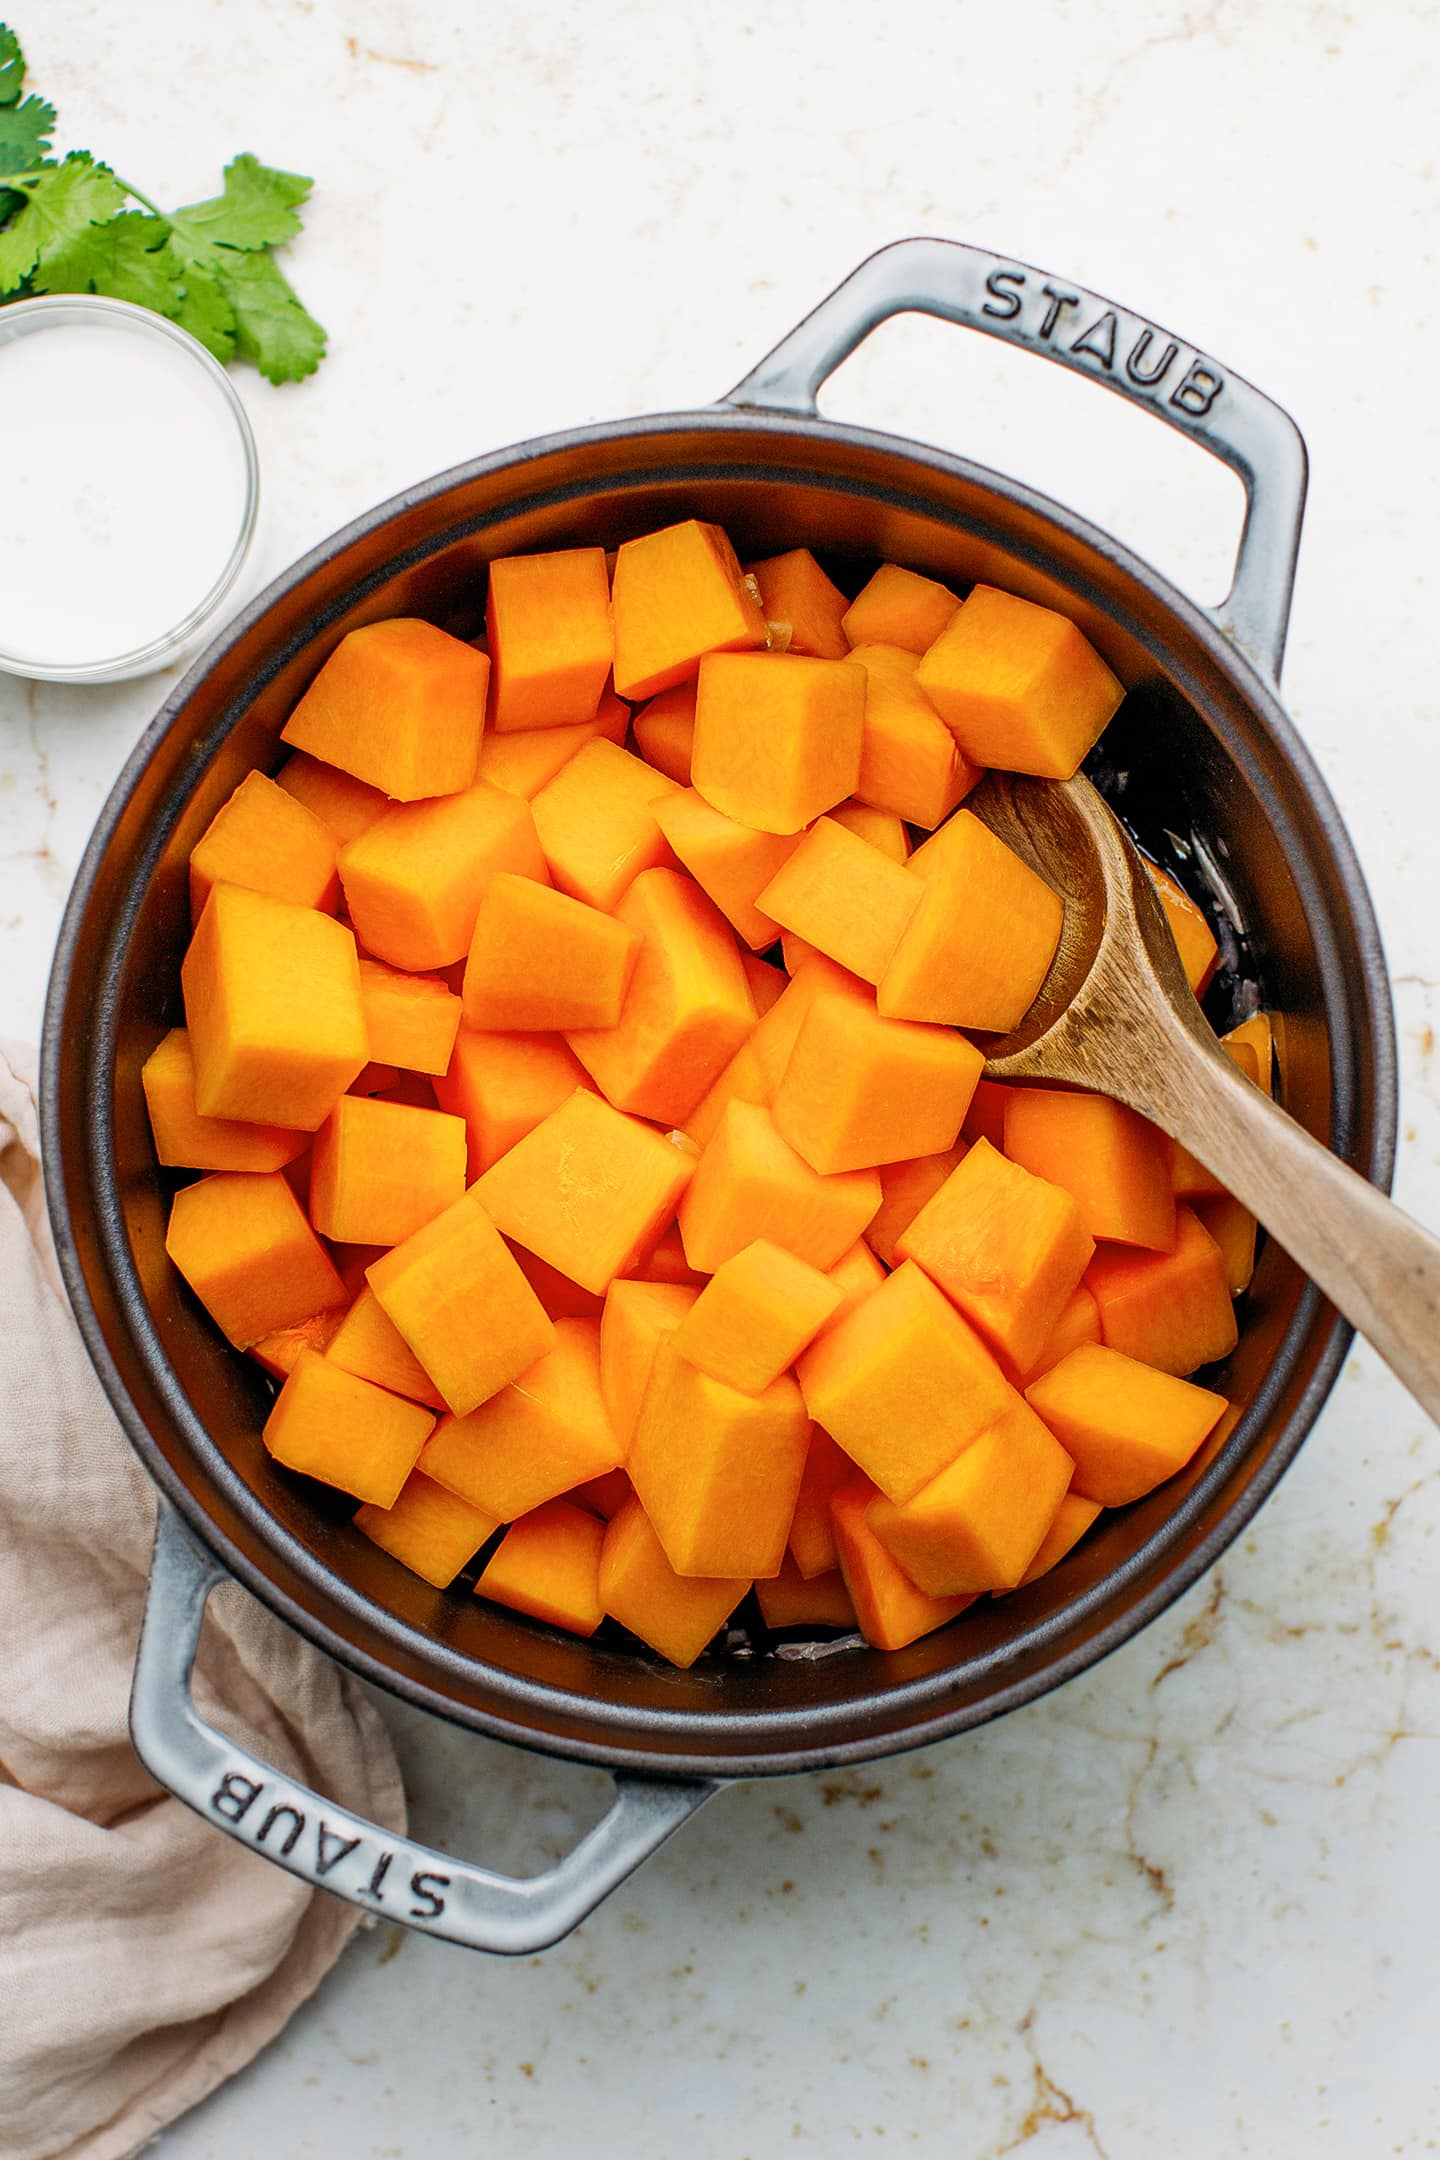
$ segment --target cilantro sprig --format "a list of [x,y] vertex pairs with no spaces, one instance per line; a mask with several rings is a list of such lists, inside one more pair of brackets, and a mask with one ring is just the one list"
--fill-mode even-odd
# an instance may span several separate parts
[[277,384],[312,374],[326,351],[326,332],[304,308],[272,253],[301,230],[299,210],[310,194],[311,179],[267,166],[247,151],[226,166],[220,195],[167,213],[85,149],[51,156],[56,109],[37,94],[24,95],[26,64],[17,34],[0,22],[0,305],[39,293],[97,293],[142,305],[184,326],[223,364],[239,357]]

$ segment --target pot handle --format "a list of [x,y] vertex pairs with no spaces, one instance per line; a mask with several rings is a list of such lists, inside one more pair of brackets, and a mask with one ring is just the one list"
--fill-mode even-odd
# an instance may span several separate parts
[[516,1880],[461,1861],[379,1827],[293,1780],[205,1722],[196,1709],[189,1685],[208,1596],[229,1574],[165,1503],[161,1504],[132,1689],[129,1726],[137,1756],[154,1777],[207,1821],[307,1882],[384,1918],[467,1947],[512,1955],[537,1952],[566,1936],[718,1789],[713,1781],[616,1775],[616,1800],[606,1815],[561,1862],[537,1876]]
[[1246,510],[1230,593],[1212,613],[1221,628],[1271,682],[1279,680],[1306,494],[1307,460],[1303,438],[1289,414],[1249,383],[1149,320],[1067,280],[966,243],[913,237],[888,245],[864,261],[719,402],[814,416],[819,387],[874,329],[898,313],[919,312],[970,327],[1092,377],[1200,444],[1238,473],[1246,492]]

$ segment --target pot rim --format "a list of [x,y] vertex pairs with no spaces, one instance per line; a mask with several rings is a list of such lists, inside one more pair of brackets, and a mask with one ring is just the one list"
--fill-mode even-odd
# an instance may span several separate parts
[[[1326,783],[1269,681],[1211,615],[1118,539],[1039,491],[973,461],[886,431],[743,405],[719,405],[599,423],[531,438],[449,468],[373,506],[296,559],[234,618],[187,670],[125,761],[80,860],[57,938],[43,1021],[39,1107],[47,1198],[61,1270],[82,1337],[113,1408],[151,1478],[199,1539],[254,1596],[342,1666],[414,1706],[489,1737],[596,1767],[676,1776],[749,1777],[845,1765],[903,1752],[991,1721],[1077,1676],[1154,1620],[1205,1572],[1247,1525],[1293,1459],[1332,1389],[1354,1331],[1307,1281],[1286,1334],[1287,1345],[1318,1337],[1314,1366],[1283,1430],[1210,1530],[1184,1551],[1173,1550],[1246,1454],[1279,1389],[1277,1361],[1240,1422],[1182,1502],[1144,1546],[1088,1590],[968,1669],[972,1679],[995,1671],[1001,1682],[975,1703],[946,1703],[954,1678],[941,1671],[878,1691],[888,1713],[882,1728],[823,1741],[812,1728],[837,1722],[836,1706],[784,1708],[769,1716],[794,1741],[756,1755],[745,1746],[762,1713],[630,1710],[485,1665],[486,1686],[506,1712],[460,1701],[345,1638],[245,1556],[171,1467],[121,1379],[90,1296],[61,1171],[60,1052],[76,949],[99,864],[154,752],[216,665],[283,597],[351,545],[457,488],[561,453],[677,433],[835,444],[975,485],[1081,544],[1144,590],[1199,646],[1259,717],[1323,833],[1337,877],[1322,927],[1347,916],[1365,963],[1358,991],[1367,1024],[1357,1054],[1373,1088],[1372,1131],[1362,1173],[1387,1192],[1393,1178],[1398,1118],[1394,1016],[1378,923],[1353,844]],[[276,1519],[217,1451],[205,1471],[255,1529],[257,1540],[331,1603],[359,1596]],[[473,1673],[478,1662],[365,1598],[368,1628],[432,1669]],[[1111,1606],[1118,1608],[1043,1666],[1004,1684],[1003,1667],[1076,1632],[1079,1623]],[[463,519],[428,536],[414,559],[426,557],[474,523]],[[97,1204],[106,1269],[117,1272],[115,1226]],[[122,1241],[117,1262],[122,1303],[139,1295]],[[610,1729],[602,1740],[548,1728],[556,1718]],[[642,1724],[688,1744],[659,1748],[633,1736]],[[1126,1602],[1124,1593],[1150,1572],[1156,1579]],[[364,579],[333,610],[353,604]],[[98,1159],[113,1168],[108,1144]]]

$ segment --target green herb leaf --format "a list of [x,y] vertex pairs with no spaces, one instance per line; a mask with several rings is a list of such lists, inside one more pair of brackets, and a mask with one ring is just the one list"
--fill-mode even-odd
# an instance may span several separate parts
[[169,244],[169,229],[165,219],[132,210],[87,226],[62,245],[44,251],[32,278],[37,291],[80,293],[92,291],[138,304],[170,317],[177,315],[182,297],[181,266]]
[[266,379],[276,384],[298,380],[314,372],[326,349],[326,334],[320,324],[308,314],[270,254],[227,251],[227,259],[219,273],[219,283],[236,316],[236,355],[253,363]]
[[225,168],[223,196],[178,209],[172,220],[184,248],[192,250],[187,259],[211,262],[215,243],[245,252],[279,244],[295,236],[302,227],[294,207],[307,199],[313,182],[308,178],[265,166],[251,153],[242,153]]
[[18,36],[6,25],[0,22],[0,107],[10,106],[19,101],[25,74],[25,63]]
[[0,234],[0,294],[18,286],[45,257],[64,248],[91,224],[111,217],[123,207],[124,194],[108,167],[95,163],[88,152],[71,152],[60,164],[44,167],[26,187],[24,206]]
[[184,291],[175,318],[179,324],[197,338],[222,365],[233,359],[236,347],[236,315],[216,276],[193,264],[184,269]]
[[50,150],[50,138],[56,123],[55,109],[39,96],[29,96],[21,104],[0,105],[0,175],[28,172],[46,160]]

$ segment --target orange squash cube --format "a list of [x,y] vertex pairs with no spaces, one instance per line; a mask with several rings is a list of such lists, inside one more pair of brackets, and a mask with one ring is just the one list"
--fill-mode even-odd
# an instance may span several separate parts
[[700,1294],[699,1285],[619,1279],[612,1282],[606,1294],[600,1324],[600,1373],[602,1394],[609,1417],[623,1447],[628,1451],[658,1343],[680,1325]]
[[445,968],[466,957],[481,899],[492,877],[503,870],[544,883],[549,880],[529,804],[483,781],[443,799],[400,805],[340,851],[339,868],[346,901],[360,941],[370,953],[399,968],[415,971]]
[[435,1420],[431,1412],[353,1375],[309,1350],[303,1351],[274,1404],[261,1432],[270,1456],[288,1468],[324,1482],[380,1508],[392,1508],[412,1471]]
[[951,729],[962,752],[975,764],[1062,779],[1072,777],[1125,696],[1122,684],[1069,616],[992,587],[978,584],[923,656],[915,678]]
[[866,644],[855,647],[850,659],[866,673],[866,696],[857,797],[863,802],[932,830],[941,824],[978,782],[981,770],[961,754],[950,731],[915,680],[918,656],[896,645]]
[[679,1126],[752,1031],[757,1017],[735,941],[723,918],[693,882],[675,870],[655,869],[639,876],[618,904],[613,920],[639,943],[619,1019],[610,1027],[567,1030],[567,1043],[605,1096],[618,1109]]
[[490,723],[497,734],[578,724],[591,720],[610,673],[614,647],[609,588],[604,549],[592,547],[497,558],[489,566],[486,631],[492,669]]
[[481,899],[464,978],[463,996],[465,1025],[476,1030],[536,1032],[572,1028],[611,1028],[617,1023],[640,944],[639,934],[596,908],[514,874],[497,873]]
[[563,1042],[549,1036],[518,1033],[489,1033],[461,1026],[447,1072],[436,1080],[435,1093],[442,1109],[465,1119],[469,1144],[469,1176],[473,1181],[578,1089],[587,1086],[587,1075]]
[[882,1203],[866,1232],[865,1244],[887,1269],[896,1263],[895,1243],[921,1209],[944,1184],[965,1153],[967,1143],[957,1140],[953,1147],[932,1154],[880,1166]]
[[300,1155],[310,1142],[307,1132],[228,1119],[201,1117],[196,1109],[194,1068],[187,1030],[176,1027],[164,1037],[142,1066],[141,1079],[159,1164],[167,1167],[260,1172],[280,1169]]
[[394,617],[353,630],[340,641],[298,703],[281,733],[283,742],[338,767],[402,803],[468,789],[474,777],[485,716],[490,664],[486,655],[421,619]]
[[1073,1196],[1001,1157],[985,1140],[978,1140],[897,1240],[896,1255],[917,1262],[1015,1371],[1024,1371],[1038,1356],[1096,1250]]
[[532,800],[535,825],[553,883],[562,891],[602,911],[612,912],[640,872],[660,867],[674,867],[674,857],[656,819],[657,801],[676,792],[675,784],[614,743],[598,740],[582,748]]
[[301,751],[293,752],[276,776],[276,784],[307,809],[330,831],[337,848],[366,830],[393,806],[389,797],[380,790],[329,763]]
[[461,1002],[438,976],[404,972],[361,953],[359,960],[361,998],[372,1059],[414,1072],[430,1075],[443,1075],[449,1065],[461,1016]]
[[831,1495],[856,1475],[851,1458],[819,1426],[812,1426],[806,1461],[790,1525],[787,1552],[801,1578],[808,1581],[827,1574],[839,1565],[830,1508]]
[[1010,1160],[1073,1195],[1087,1230],[1094,1239],[1166,1252],[1174,1242],[1175,1218],[1166,1137],[1138,1113],[1103,1095],[1028,1087],[1013,1090],[1005,1103],[1004,1151]]
[[466,1176],[466,1137],[464,1120],[441,1112],[349,1095],[340,1101],[315,1136],[310,1187],[310,1214],[315,1227],[326,1237],[350,1244],[397,1245],[464,1196]]
[[880,1203],[879,1179],[872,1169],[825,1176],[813,1170],[780,1134],[767,1109],[736,1099],[729,1103],[714,1135],[705,1148],[679,1205],[678,1220],[687,1260],[702,1273],[713,1273],[724,1261],[759,1238],[767,1238],[820,1269],[829,1269],[862,1233]]
[[854,794],[859,774],[865,703],[865,674],[850,663],[790,655],[714,653],[700,665],[692,759],[692,784],[711,806],[743,824],[776,834],[797,834],[823,812]]
[[833,822],[849,831],[895,863],[904,864],[913,852],[905,821],[893,811],[877,808],[856,799],[836,806],[828,815]]
[[1229,1355],[1239,1339],[1222,1250],[1191,1209],[1180,1205],[1176,1212],[1176,1239],[1171,1251],[1164,1255],[1105,1246],[1098,1250],[1084,1278],[1099,1308],[1103,1341],[1109,1347],[1170,1374],[1181,1377]]
[[1047,974],[1059,942],[1064,910],[1060,895],[966,809],[961,809],[912,855],[905,873],[923,882],[923,898],[906,924],[878,990],[879,1010],[887,1016],[946,1023],[999,1034],[1010,1031],[1023,1019]]
[[487,733],[482,741],[476,778],[530,800],[583,747],[598,738],[622,745],[630,726],[630,708],[608,691],[603,693],[594,718],[570,726],[529,729],[511,734]]
[[794,837],[757,831],[713,809],[697,791],[688,787],[681,793],[662,799],[655,807],[656,819],[674,853],[748,946],[756,950],[776,942],[780,924],[757,904],[757,897],[798,845]]
[[180,1189],[173,1198],[165,1242],[167,1254],[223,1334],[239,1349],[345,1301],[345,1288],[282,1173],[219,1172]]
[[366,1065],[368,1052],[354,936],[332,917],[272,896],[223,883],[213,888],[180,970],[199,1115],[314,1131]]
[[858,1617],[838,1566],[812,1579],[802,1577],[788,1552],[778,1575],[755,1583],[756,1599],[766,1626],[775,1631],[802,1628],[858,1629]]
[[323,1353],[344,1318],[344,1307],[333,1307],[312,1315],[304,1320],[271,1332],[247,1346],[247,1354],[272,1377],[282,1381],[289,1375],[303,1350],[310,1349]]
[[843,993],[824,991],[812,1002],[770,1106],[776,1128],[813,1168],[826,1174],[864,1169],[952,1149],[984,1061],[977,1047],[952,1030],[881,1017],[870,1003]]
[[453,1413],[465,1415],[531,1366],[553,1344],[554,1327],[473,1190],[365,1270],[367,1283]]
[[614,680],[617,693],[631,701],[648,697],[694,677],[704,654],[762,648],[768,639],[763,611],[745,584],[732,546],[722,528],[692,519],[621,544],[615,560],[612,597],[615,639]]
[[770,1242],[761,1238],[721,1264],[673,1331],[671,1347],[703,1373],[746,1395],[760,1395],[782,1374],[839,1308],[844,1296],[825,1273]]
[[773,633],[782,624],[789,633],[783,650],[819,658],[844,659],[849,649],[842,625],[848,602],[806,548],[796,548],[749,565],[749,574],[758,586],[762,609]]
[[1169,873],[1143,857],[1175,942],[1186,978],[1197,998],[1203,996],[1219,964],[1218,943],[1204,913]]
[[568,1632],[587,1638],[595,1633],[603,1617],[598,1585],[600,1557],[606,1525],[592,1514],[560,1497],[543,1503],[513,1523],[483,1569],[475,1587],[478,1594]]
[[692,1665],[750,1588],[749,1580],[681,1578],[671,1566],[638,1498],[632,1498],[609,1522],[604,1537],[599,1574],[599,1595],[605,1612],[675,1666],[684,1669]]
[[827,1273],[842,1295],[842,1302],[821,1332],[827,1332],[886,1279],[887,1268],[882,1265],[869,1243],[867,1237],[856,1242]]
[[412,1471],[391,1508],[363,1504],[352,1519],[355,1529],[435,1588],[445,1589],[499,1527],[499,1523],[416,1471]]
[[[1227,1032],[1221,1039],[1224,1048],[1266,1095],[1272,1094],[1276,1047],[1274,1022],[1270,1013],[1258,1012]],[[1253,1067],[1246,1056],[1247,1051],[1254,1061]]]
[[1073,1349],[1087,1343],[1098,1343],[1102,1340],[1099,1310],[1093,1295],[1082,1281],[1068,1299],[1035,1360],[1020,1373],[1017,1383],[1022,1389],[1057,1363]]
[[1229,1194],[1197,1203],[1196,1212],[1200,1221],[1221,1250],[1228,1289],[1232,1297],[1238,1297],[1248,1288],[1254,1273],[1258,1226],[1255,1216]]
[[883,977],[907,922],[921,900],[923,889],[905,868],[831,818],[821,816],[804,835],[762,891],[758,903],[769,918],[872,985]]
[[1021,1581],[1020,1588],[1028,1585],[1047,1573],[1074,1548],[1093,1525],[1101,1510],[1099,1503],[1075,1493],[1072,1489],[1063,1496],[1052,1522]]
[[831,1511],[840,1570],[863,1636],[875,1649],[897,1650],[948,1623],[975,1601],[969,1597],[932,1598],[912,1582],[868,1524],[867,1515],[876,1497],[876,1487],[865,1477],[853,1477],[832,1496]]
[[753,1038],[742,1045],[699,1101],[683,1120],[683,1130],[702,1149],[710,1142],[718,1128],[729,1103],[736,1100],[768,1106],[773,1090],[763,1062],[753,1046]]
[[851,647],[879,644],[899,647],[919,656],[930,647],[953,618],[962,601],[944,584],[892,563],[885,563],[874,573],[843,618],[843,628]]
[[915,1584],[930,1596],[977,1595],[1017,1587],[1035,1556],[1072,1478],[1073,1462],[1033,1409],[1019,1397],[946,1468],[902,1506],[882,1496],[871,1503],[867,1523]]
[[1121,1506],[1138,1499],[1186,1465],[1228,1407],[1223,1397],[1188,1381],[1140,1363],[1111,1348],[1089,1344],[1075,1350],[1027,1390],[1027,1399],[1075,1462],[1074,1492],[1106,1506]]
[[362,1288],[325,1343],[315,1345],[334,1364],[391,1392],[418,1402],[438,1412],[446,1408],[445,1401],[367,1284]]
[[197,922],[213,885],[220,881],[267,893],[305,907],[333,912],[339,898],[335,837],[317,816],[265,774],[249,772],[216,814],[188,856],[192,920]]
[[744,1394],[702,1372],[678,1353],[673,1335],[658,1343],[626,1463],[627,1473],[672,1567],[678,1574],[752,1579],[779,1573],[807,1452],[810,1424],[799,1388],[787,1373],[756,1394]]
[[569,1319],[553,1323],[553,1344],[535,1362],[464,1416],[442,1417],[427,1443],[420,1463],[425,1473],[487,1513],[509,1522],[577,1485],[619,1467],[625,1453],[606,1412],[600,1386],[599,1324],[595,1320]]
[[634,718],[633,729],[636,746],[645,762],[684,789],[690,788],[696,697],[695,683],[687,682],[662,692],[647,702]]
[[652,1128],[581,1088],[540,1122],[483,1175],[472,1190],[503,1232],[589,1291],[600,1294],[654,1245],[691,1178],[692,1160]]
[[1016,1399],[989,1349],[915,1263],[901,1265],[867,1298],[821,1336],[797,1361],[797,1374],[809,1413],[889,1497],[905,1502],[951,1462]]

